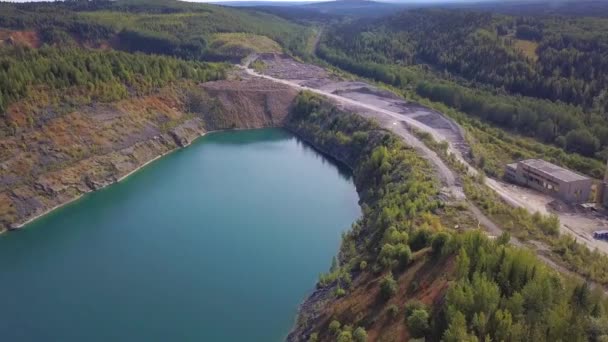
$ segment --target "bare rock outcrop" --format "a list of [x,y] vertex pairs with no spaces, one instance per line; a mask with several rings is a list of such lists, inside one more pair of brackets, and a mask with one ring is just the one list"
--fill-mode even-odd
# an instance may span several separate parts
[[[250,80],[209,82],[190,89],[163,89],[154,95],[132,98],[114,103],[83,106],[63,115],[39,115],[40,120],[29,126],[23,125],[19,112],[9,112],[8,119],[21,128],[12,135],[0,136],[0,230],[19,228],[25,223],[75,199],[86,193],[100,189],[118,181],[149,162],[178,148],[186,147],[207,131],[236,128],[258,128],[282,125],[297,94],[289,87],[277,85],[266,80]],[[188,92],[194,92],[204,103],[197,112],[192,113],[187,103]]]
[[203,116],[203,120],[207,123],[210,130],[237,128],[256,128],[272,126],[282,126],[298,93],[293,88],[263,79],[252,78],[238,81],[225,80],[205,83],[202,86],[205,91],[216,103],[221,108],[217,111],[210,111]]

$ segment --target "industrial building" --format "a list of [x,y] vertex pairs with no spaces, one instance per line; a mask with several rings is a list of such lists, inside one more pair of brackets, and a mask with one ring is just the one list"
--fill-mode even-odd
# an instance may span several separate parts
[[592,197],[594,184],[593,180],[590,178],[540,159],[530,159],[507,165],[505,171],[505,179],[520,185],[526,186],[550,195],[565,202],[574,204],[591,202],[595,201]]

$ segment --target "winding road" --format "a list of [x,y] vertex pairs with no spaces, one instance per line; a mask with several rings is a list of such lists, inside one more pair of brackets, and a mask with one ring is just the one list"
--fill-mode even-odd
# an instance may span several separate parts
[[430,149],[421,141],[411,133],[408,126],[429,133],[438,141],[446,140],[429,127],[413,119],[406,117],[402,114],[390,111],[380,107],[364,103],[326,91],[301,85],[294,81],[276,78],[271,76],[259,73],[247,66],[256,58],[250,56],[243,65],[238,66],[251,76],[267,79],[279,83],[287,85],[300,90],[305,90],[322,95],[329,99],[334,101],[339,107],[349,110],[366,117],[373,118],[382,126],[392,131],[402,137],[408,144],[414,148],[434,165],[443,184],[443,191],[451,195],[454,199],[461,200],[466,199],[462,187],[459,183],[456,175],[441,159],[435,152]]
[[[458,160],[466,166],[469,174],[475,176],[480,172],[469,164],[455,145],[463,142],[449,140],[450,137],[418,120],[395,111],[388,110],[385,106],[381,107],[336,94],[330,91],[309,87],[301,84],[294,80],[283,79],[260,73],[250,68],[249,64],[256,59],[256,54],[245,59],[244,64],[237,66],[251,76],[266,79],[292,87],[299,90],[306,90],[323,96],[331,100],[339,107],[375,120],[384,128],[389,130],[403,138],[406,143],[416,149],[421,155],[432,163],[443,186],[442,193],[449,196],[452,200],[467,201],[471,212],[482,226],[484,226],[489,234],[497,236],[504,231],[490,219],[478,208],[474,204],[467,200],[457,174],[433,151],[427,147],[424,143],[411,133],[412,128],[430,134],[437,142],[448,142],[448,152],[453,154]],[[494,179],[484,178],[485,184],[499,195],[504,201],[512,206],[525,208],[531,212],[539,211],[546,214],[546,209],[533,201],[527,200],[506,185]],[[535,249],[538,257],[551,267],[563,273],[578,277],[578,275],[553,261],[546,253],[547,247],[538,242]],[[511,236],[511,243],[517,246],[523,246],[522,242]],[[601,287],[608,295],[608,291],[600,285],[590,282],[593,287]],[[453,120],[448,119],[452,125],[457,125]]]

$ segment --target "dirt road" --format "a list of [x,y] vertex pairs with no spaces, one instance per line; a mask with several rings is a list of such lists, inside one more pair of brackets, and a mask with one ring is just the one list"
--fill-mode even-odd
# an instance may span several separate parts
[[[478,172],[465,158],[469,150],[462,128],[452,120],[441,113],[419,105],[408,102],[388,91],[380,89],[364,82],[348,81],[332,76],[324,69],[315,65],[301,63],[287,56],[264,54],[247,60],[243,69],[250,75],[268,79],[300,89],[312,91],[335,101],[339,106],[376,120],[385,128],[389,129],[399,135],[433,164],[444,187],[443,192],[458,200],[464,200],[465,196],[457,175],[432,151],[417,138],[410,133],[409,129],[413,128],[431,135],[437,142],[448,142],[448,150],[462,163],[467,166],[469,174],[476,176]],[[539,212],[543,214],[553,213],[559,216],[561,232],[572,236],[591,249],[597,249],[608,254],[608,243],[592,239],[592,231],[608,227],[608,221],[589,217],[582,214],[549,211],[548,205],[553,199],[548,196],[490,178],[485,178],[485,184],[493,190],[507,203],[515,207],[522,207],[532,213]],[[256,59],[263,61],[266,68],[260,73],[247,68],[248,63]],[[477,215],[481,223],[484,218]]]
[[[361,102],[341,95],[337,95],[328,90],[314,88],[303,85],[297,81],[279,78],[265,74],[259,73],[247,67],[247,63],[245,67],[241,67],[245,72],[252,76],[259,77],[272,80],[279,83],[289,85],[297,89],[310,91],[324,96],[332,100],[340,107],[357,113],[366,117],[375,119],[382,127],[389,129],[403,138],[409,145],[413,147],[433,164],[443,185],[442,191],[451,196],[456,200],[465,200],[465,195],[455,173],[439,158],[439,156],[413,135],[409,131],[408,126],[416,128],[428,132],[428,128],[417,121],[400,114],[375,105]],[[254,59],[248,59],[249,62]],[[435,135],[434,131],[430,133]]]
[[[390,92],[379,89],[366,83],[347,81],[333,78],[323,69],[314,65],[300,63],[288,57],[274,55],[268,56],[252,56],[245,61],[244,65],[239,67],[250,76],[263,78],[302,90],[307,90],[324,96],[333,101],[340,107],[375,120],[383,127],[402,137],[406,143],[413,147],[424,157],[432,163],[443,186],[442,192],[453,200],[467,200],[457,174],[448,167],[437,154],[411,133],[411,127],[431,134],[437,142],[448,142],[448,151],[453,154],[466,166],[470,175],[477,175],[478,171],[463,157],[469,150],[462,128],[452,120],[440,113],[419,105],[409,103]],[[506,202],[515,207],[522,207],[532,212],[548,213],[547,206],[550,200],[543,195],[489,178],[485,178],[486,185],[492,189]],[[588,238],[580,239],[581,233],[570,227],[583,221],[575,215],[559,215],[563,232],[576,236],[589,247],[608,252],[608,246],[599,245],[597,241]],[[536,253],[541,260],[549,266],[565,274],[580,278],[581,277],[551,259],[547,246],[532,241]],[[503,231],[478,208],[468,201],[470,211],[490,235],[499,236]],[[249,64],[257,58],[261,59],[269,67],[260,73],[249,68]],[[517,246],[524,246],[522,242],[512,236],[511,243]],[[600,287],[608,294],[607,290],[598,284],[590,283],[594,287]]]

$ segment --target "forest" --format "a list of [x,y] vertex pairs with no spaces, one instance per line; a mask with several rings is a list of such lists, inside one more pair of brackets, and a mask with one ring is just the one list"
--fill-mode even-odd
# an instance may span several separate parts
[[229,60],[228,56],[218,55],[211,45],[216,33],[234,32],[264,35],[278,42],[287,50],[296,52],[304,48],[310,33],[308,28],[265,13],[249,10],[237,10],[231,8],[175,1],[144,1],[140,0],[110,1],[106,0],[84,1],[65,1],[60,4],[26,4],[0,3],[0,27],[15,30],[36,30],[42,34],[42,43],[53,45],[78,45],[93,46],[108,45],[117,49],[169,55],[186,59],[214,61]]
[[542,16],[515,16],[458,10],[427,9],[407,11],[383,19],[359,19],[330,27],[324,35],[318,50],[319,57],[348,71],[402,88],[411,90],[421,96],[440,102],[495,125],[586,156],[605,160],[608,143],[608,127],[606,123],[608,75],[608,21],[602,18]]
[[102,88],[107,88],[102,97],[95,100],[109,101],[121,99],[127,95],[127,89],[135,94],[143,94],[168,82],[184,78],[201,82],[225,78],[226,65],[197,62],[189,62],[168,57],[126,53],[114,51],[106,52],[94,52],[78,49],[46,47],[37,50],[18,47],[0,48],[0,112],[10,104],[27,96],[30,91],[37,87],[53,90],[65,89],[71,87],[83,87],[95,95]]

